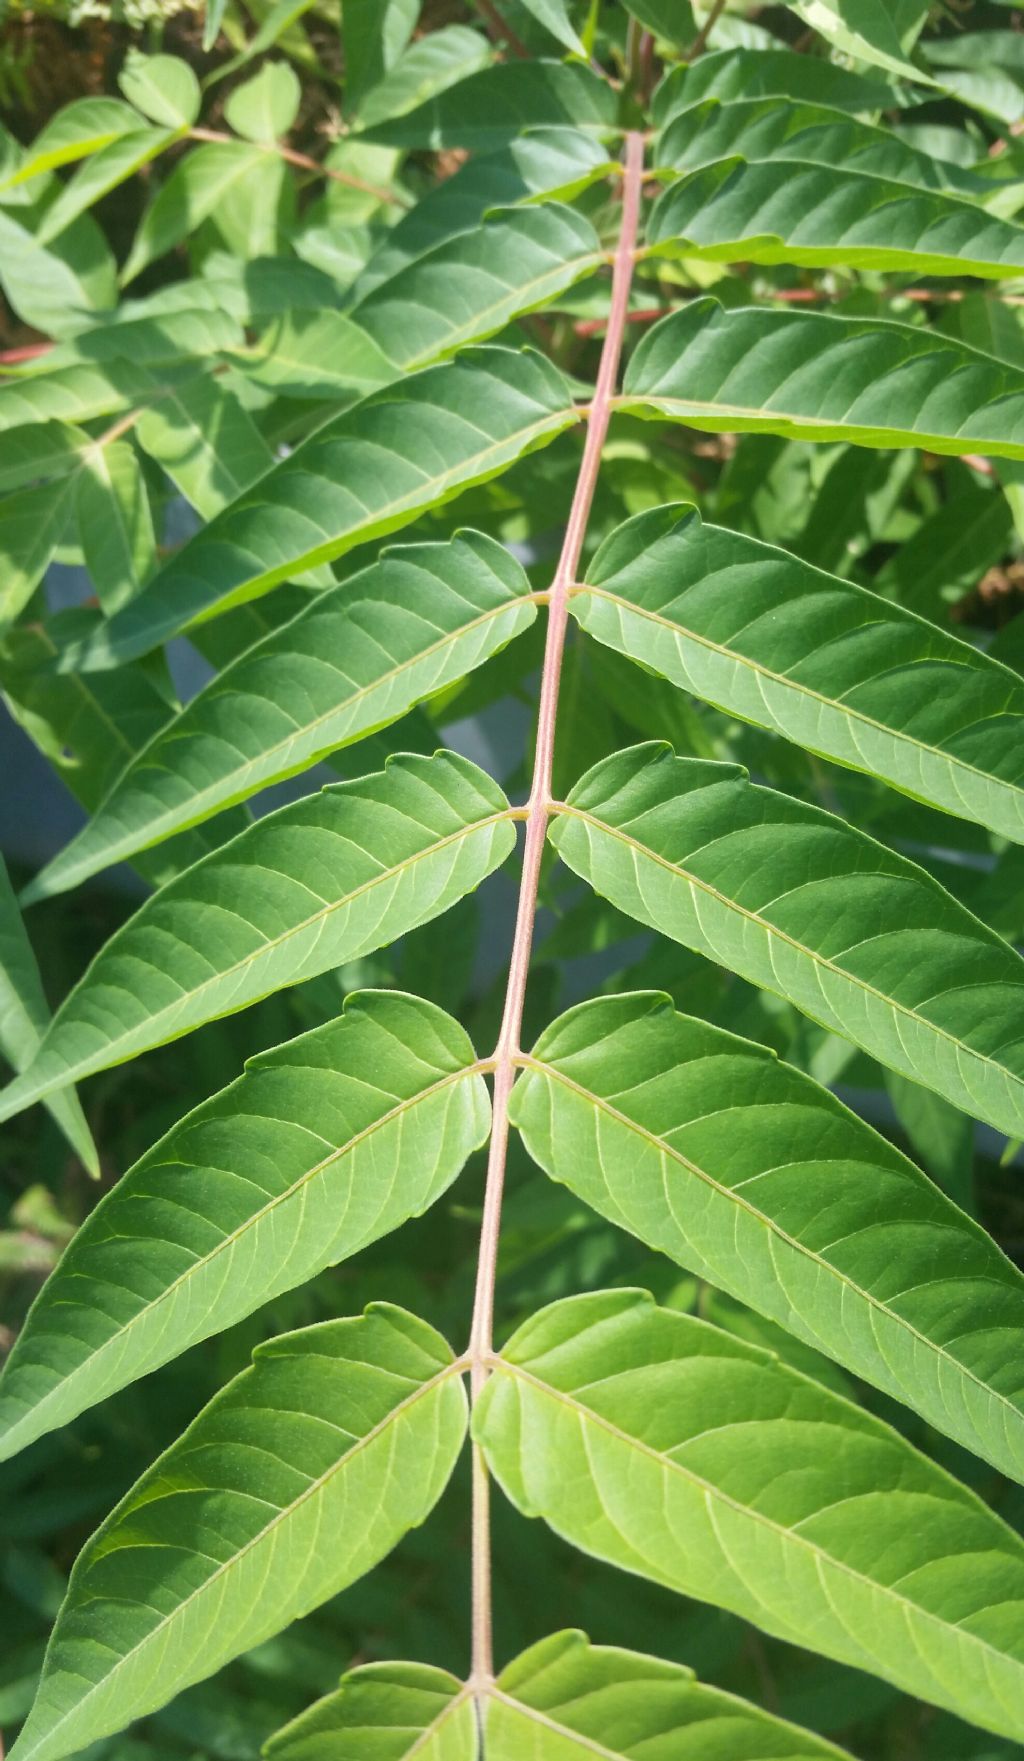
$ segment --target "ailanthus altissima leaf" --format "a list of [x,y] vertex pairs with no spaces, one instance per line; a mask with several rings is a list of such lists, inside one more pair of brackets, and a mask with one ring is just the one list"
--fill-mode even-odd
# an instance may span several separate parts
[[457,235],[471,232],[492,209],[545,199],[568,200],[614,169],[615,161],[595,137],[568,126],[537,128],[513,138],[496,151],[470,156],[452,175],[428,191],[385,236],[352,288],[352,303],[363,300],[370,290]]
[[451,753],[428,758],[402,755],[390,761],[385,771],[327,788],[265,817],[165,886],[110,938],[58,1012],[31,1067],[0,1095],[0,1116],[9,1116],[80,1076],[107,1068],[281,989],[386,945],[408,930],[441,914],[502,863],[516,841],[509,805],[498,786],[478,767]]
[[617,97],[611,85],[582,64],[539,60],[525,62],[513,61],[482,68],[400,116],[368,126],[365,138],[393,146],[432,149],[459,147],[477,152],[501,147],[534,127],[567,127],[599,134],[615,129]]
[[553,1023],[536,1043],[513,1093],[512,1115],[534,1160],[604,1215],[898,1398],[1011,1476],[1024,1480],[1024,1279],[993,1242],[909,1161],[817,1084],[761,1047],[674,1011],[664,994],[641,993],[584,1003]]
[[263,1749],[268,1761],[339,1761],[347,1755],[378,1758],[382,1761],[431,1761],[479,1761],[477,1710],[464,1684],[446,1671],[421,1664],[390,1662],[364,1665],[345,1674],[337,1691],[317,1702],[274,1735]]
[[351,994],[340,1018],[251,1060],[237,1081],[189,1114],[141,1158],[88,1217],[40,1293],[0,1377],[0,1460],[122,1387],[366,1245],[431,1206],[486,1137],[490,1114],[486,1089],[464,1029],[435,1005],[397,992]]
[[[0,857],[0,1051],[16,1071],[29,1065],[50,1022],[50,1013],[32,945],[27,936],[6,866]],[[50,1098],[49,1109],[71,1146],[91,1173],[99,1174],[97,1151],[78,1099],[73,1090]]]
[[808,440],[844,441],[879,448],[918,446],[940,453],[977,452],[1024,459],[1024,372],[935,333],[889,322],[754,308],[725,311],[716,301],[702,299],[662,320],[643,338],[628,366],[619,406],[635,414],[662,417],[708,431],[761,432]]
[[[893,7],[885,0],[786,0],[790,7],[804,23],[819,33],[841,53],[880,67],[890,73],[931,84],[931,77],[907,60],[893,18]],[[918,10],[923,18],[927,13],[927,5],[921,5]]]
[[1009,278],[1024,272],[1024,228],[988,214],[974,202],[951,193],[925,190],[861,171],[780,159],[753,163],[732,155],[681,177],[657,200],[646,233],[655,253],[731,261],[825,267],[834,265],[926,275],[969,275],[991,278]]
[[398,1308],[379,1303],[358,1319],[326,1322],[258,1346],[252,1366],[229,1384],[141,1479],[87,1544],[75,1566],[49,1649],[37,1699],[12,1753],[20,1761],[57,1761],[163,1705],[174,1694],[275,1633],[365,1573],[432,1510],[450,1475],[465,1432],[465,1399],[451,1351],[434,1329]]
[[667,747],[648,745],[619,753],[593,767],[556,810],[550,836],[564,861],[621,910],[792,1002],[810,1016],[894,1068],[1012,1137],[1024,1136],[1024,961],[916,865],[830,814],[776,791],[752,785],[738,766],[675,757]]
[[824,756],[876,777],[951,814],[977,822],[1017,842],[1024,842],[1024,685],[1018,675],[896,605],[753,538],[704,523],[695,508],[680,505],[648,511],[626,522],[602,544],[570,606],[576,620],[598,640],[664,676],[690,693]]
[[138,111],[120,100],[106,97],[91,97],[75,101],[58,110],[34,141],[0,177],[0,196],[56,169],[92,155],[120,138],[144,127],[144,122]]
[[538,354],[483,346],[374,394],[315,434],[185,546],[130,605],[126,606],[71,664],[110,666],[148,650],[175,632],[262,593],[369,540],[396,530],[420,513],[497,474],[526,453],[545,444],[579,419],[569,388],[559,372]]
[[140,447],[161,466],[185,497],[205,519],[211,519],[274,466],[274,456],[251,417],[234,392],[211,375],[204,374],[164,390],[164,395],[144,410],[135,429]]
[[875,1674],[1006,1738],[1024,1738],[1024,1542],[979,1500],[880,1421],[763,1352],[689,1316],[657,1308],[646,1293],[619,1289],[558,1302],[526,1322],[495,1361],[473,1422],[492,1469],[514,1503],[583,1550],[683,1593],[726,1608],[781,1638]]
[[416,703],[475,668],[531,624],[536,614],[526,573],[502,546],[481,534],[465,532],[449,543],[396,547],[359,574],[312,600],[299,614],[222,670],[135,759],[77,838],[37,876],[25,897],[37,898],[71,886],[113,862],[309,766],[325,755],[401,718]]
[[654,95],[651,114],[658,129],[665,129],[675,116],[714,96],[724,102],[762,98],[785,98],[841,110],[854,115],[869,115],[898,103],[896,91],[880,77],[861,75],[841,66],[782,48],[765,49],[740,47],[708,54],[672,70]]
[[[691,1669],[619,1648],[592,1645],[580,1631],[556,1633],[520,1655],[501,1673],[485,1704],[484,1719],[487,1761],[846,1761],[846,1754],[824,1739],[759,1710],[745,1701],[697,1682]],[[312,1753],[281,1756],[280,1761],[328,1761]]]
[[605,253],[590,221],[565,204],[550,202],[500,211],[478,227],[445,242],[377,286],[350,312],[357,324],[404,369],[425,365],[469,342],[494,334],[518,315],[548,303],[605,261]]
[[734,101],[711,96],[698,105],[675,116],[661,134],[652,154],[662,177],[671,171],[690,171],[735,156],[750,162],[786,163],[792,160],[888,180],[920,189],[983,196],[992,192],[991,179],[914,147],[897,134],[854,117],[821,101],[812,103],[776,98],[739,98]]

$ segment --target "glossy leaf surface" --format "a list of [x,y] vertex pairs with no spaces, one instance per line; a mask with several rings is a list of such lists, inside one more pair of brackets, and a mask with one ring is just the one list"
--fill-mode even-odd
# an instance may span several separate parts
[[892,322],[750,308],[727,312],[714,301],[698,300],[658,323],[640,343],[627,368],[620,405],[639,415],[651,414],[710,431],[763,432],[810,440],[834,440],[875,447],[925,446],[936,453],[977,452],[1024,459],[1024,374],[960,343]]
[[620,909],[765,988],[785,996],[810,1017],[1012,1137],[1024,1131],[1024,1047],[1019,1030],[1024,994],[1024,961],[920,868],[832,815],[773,790],[752,785],[738,767],[675,757],[668,748],[650,745],[617,754],[588,772],[557,812],[549,835],[565,862]]
[[252,1367],[229,1384],[135,1486],[81,1552],[56,1626],[38,1697],[12,1754],[20,1761],[56,1761],[164,1704],[172,1695],[273,1634],[362,1575],[430,1512],[451,1473],[465,1430],[465,1400],[449,1348],[433,1329],[400,1309],[379,1303],[359,1319],[327,1322],[258,1346]]
[[636,516],[605,541],[587,571],[587,582],[571,599],[572,615],[598,640],[668,678],[678,687],[814,752],[872,775],[947,812],[979,823],[1017,842],[1024,841],[1024,687],[1019,676],[897,605],[751,537],[703,523],[697,510],[680,505]]
[[265,817],[162,889],[111,937],[56,1015],[31,1067],[0,1096],[4,1118],[83,1074],[106,1068],[286,987],[389,943],[404,932],[437,916],[501,864],[516,840],[508,805],[499,787],[473,764],[452,754],[439,753],[432,758],[399,755],[381,773],[329,787]]
[[555,1633],[520,1655],[500,1675],[484,1712],[488,1761],[580,1761],[597,1755],[605,1761],[746,1761],[838,1761],[844,1753],[827,1741],[762,1712],[746,1702],[698,1682],[688,1668],[620,1648],[592,1645],[581,1632]]
[[970,275],[997,279],[1018,276],[1024,268],[1024,229],[993,216],[954,194],[919,189],[880,175],[783,159],[752,163],[733,155],[680,178],[660,197],[649,219],[648,238],[655,250],[678,256],[697,255],[714,260],[826,267],[833,265],[925,275]]
[[251,1060],[237,1081],[185,1117],[131,1168],[83,1224],[38,1298],[0,1377],[0,1458],[7,1457],[115,1391],[377,1239],[435,1202],[486,1137],[490,1117],[487,1093],[469,1040],[459,1025],[435,1005],[397,992],[352,993],[338,1019]]
[[584,1003],[544,1030],[513,1093],[512,1114],[535,1161],[602,1214],[874,1383],[1010,1475],[1024,1480],[1024,1279],[990,1239],[901,1154],[820,1086],[760,1046],[675,1011],[664,994],[642,993]]
[[262,479],[258,491],[239,497],[176,555],[132,604],[126,607],[81,658],[82,664],[108,666],[148,650],[171,634],[261,593],[366,541],[397,529],[425,510],[494,475],[528,451],[545,444],[578,419],[569,390],[561,375],[539,355],[487,348],[467,351],[453,362],[429,369],[367,399],[314,435]]
[[622,1290],[569,1299],[542,1311],[521,1327],[496,1361],[473,1423],[494,1472],[514,1503],[583,1550],[681,1592],[732,1610],[772,1634],[870,1672],[1017,1741],[1024,1733],[1024,1651],[1019,1610],[1024,1599],[1024,1542],[971,1494],[881,1422],[759,1350],[686,1315],[658,1308],[645,1292]]
[[478,1761],[479,1749],[476,1707],[461,1682],[447,1671],[416,1663],[377,1663],[355,1668],[344,1675],[339,1689],[311,1706],[271,1738],[264,1751],[269,1761],[338,1761],[339,1756],[365,1757],[380,1761],[466,1761]]
[[108,864],[203,820],[269,784],[300,772],[327,754],[401,718],[417,702],[465,675],[530,625],[535,615],[527,576],[504,548],[482,535],[465,532],[450,543],[398,547],[355,576],[312,600],[298,615],[224,668],[135,759],[80,835],[37,876],[28,896],[41,897],[74,885]]

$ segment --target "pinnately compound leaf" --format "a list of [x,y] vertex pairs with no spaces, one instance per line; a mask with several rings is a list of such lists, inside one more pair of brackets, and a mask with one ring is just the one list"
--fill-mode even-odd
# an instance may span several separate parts
[[365,1573],[428,1515],[447,1483],[464,1436],[467,1404],[450,1350],[433,1328],[390,1304],[377,1304],[358,1319],[325,1322],[258,1346],[252,1366],[226,1387],[125,1497],[79,1555],[51,1641],[36,1702],[11,1756],[19,1761],[57,1761],[163,1705],[174,1694],[276,1633]]
[[779,1637],[872,1673],[1010,1739],[1024,1739],[1024,1542],[974,1496],[878,1419],[747,1344],[690,1316],[658,1308],[644,1291],[617,1290],[559,1301],[524,1324],[496,1360],[475,1412],[474,1431],[495,1474],[518,1509],[545,1522],[582,1550],[685,1594],[724,1607]]
[[470,486],[497,474],[526,453],[547,443],[579,419],[568,386],[557,370],[538,354],[483,346],[376,393],[316,433],[223,512],[173,557],[138,598],[122,610],[83,652],[68,654],[67,666],[110,666],[149,650],[175,632],[262,593],[370,539],[383,536]]
[[[484,1716],[487,1761],[848,1761],[846,1754],[822,1738],[769,1715],[744,1700],[699,1683],[689,1668],[619,1648],[592,1645],[581,1632],[570,1631],[553,1634],[519,1656],[500,1674],[486,1701]],[[282,1756],[280,1761],[322,1761],[310,1751],[309,1755]]]
[[574,616],[595,638],[666,677],[684,690],[824,756],[874,776],[939,808],[1024,843],[1024,686],[1019,675],[896,605],[755,538],[703,523],[696,509],[681,505],[647,511],[626,522],[602,544],[570,606]]
[[85,1074],[114,1065],[272,993],[376,949],[437,916],[501,864],[515,843],[515,832],[506,798],[485,772],[454,753],[397,756],[383,772],[329,787],[263,818],[161,889],[106,944],[56,1015],[31,1067],[0,1095],[3,1118]]
[[268,1761],[339,1761],[366,1756],[368,1761],[406,1761],[479,1761],[477,1710],[464,1684],[444,1670],[416,1663],[387,1662],[360,1666],[345,1674],[338,1689],[313,1705],[270,1738],[263,1751]]
[[888,1065],[1012,1137],[1024,1136],[1024,1049],[1020,1029],[1024,966],[1019,956],[916,865],[821,809],[751,783],[738,766],[675,757],[667,747],[652,744],[621,752],[595,766],[557,807],[549,836],[565,862],[622,911],[792,1002],[810,1016]]
[[673,420],[707,431],[766,432],[803,440],[842,441],[878,448],[924,447],[941,454],[981,453],[1024,459],[1024,372],[943,336],[886,321],[752,308],[725,311],[716,301],[701,299],[660,321],[641,341],[627,368],[618,406],[636,415]]
[[983,1230],[962,1213],[917,1167],[819,1085],[760,1046],[676,1012],[664,994],[644,993],[585,1002],[545,1029],[513,1091],[511,1113],[535,1162],[605,1216],[904,1402],[1009,1476],[1024,1480],[1024,1278]]
[[419,701],[468,673],[529,626],[536,614],[526,573],[501,545],[478,533],[463,532],[450,542],[398,547],[340,585],[317,596],[293,618],[226,667],[139,753],[79,835],[35,878],[25,898],[38,898],[74,885],[109,864],[203,820],[272,783],[302,771],[331,752],[399,719]]
[[460,1025],[431,1003],[396,992],[350,994],[340,1018],[250,1060],[242,1077],[184,1118],[129,1170],[83,1224],[40,1293],[0,1376],[0,1460],[122,1387],[427,1209],[449,1185],[489,1130],[490,1106],[472,1046]]

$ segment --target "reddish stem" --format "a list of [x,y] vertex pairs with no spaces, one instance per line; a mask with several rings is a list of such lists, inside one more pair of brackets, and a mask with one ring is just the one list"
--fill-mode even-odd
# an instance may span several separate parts
[[[508,1103],[516,1071],[547,824],[553,802],[552,787],[556,721],[571,588],[576,581],[616,387],[631,286],[642,189],[644,142],[639,132],[627,135],[620,232],[614,257],[610,313],[593,400],[589,408],[587,437],[558,564],[550,591],[532,783],[528,804],[521,882],[502,1022],[494,1056],[493,1118],[469,1352],[473,1394],[478,1395],[488,1375],[493,1349],[493,1311],[498,1249],[509,1132]],[[490,1545],[487,1470],[479,1450],[474,1453],[473,1566],[473,1684],[479,1691],[493,1680]]]
[[[374,197],[378,201],[408,209],[412,205],[396,192],[353,175],[322,164],[309,156],[279,143],[263,143],[265,150],[274,153],[288,163],[316,175],[321,176]],[[194,140],[215,144],[234,143],[237,137],[221,131],[200,127],[194,127],[189,130],[189,137]]]
[[529,51],[513,29],[506,21],[493,0],[476,0],[477,7],[485,21],[490,35],[497,41],[504,41],[513,54],[521,58],[528,58]]
[[715,0],[704,24],[691,47],[689,54],[689,61],[695,59],[705,51],[712,31],[725,10],[727,0]]
[[39,343],[20,347],[0,352],[0,364],[11,365],[35,358],[50,351],[54,345],[52,341],[44,341]]

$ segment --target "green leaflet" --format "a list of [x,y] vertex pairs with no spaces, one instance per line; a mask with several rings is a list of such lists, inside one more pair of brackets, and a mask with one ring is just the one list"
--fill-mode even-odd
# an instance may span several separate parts
[[832,815],[773,790],[751,785],[739,766],[674,757],[669,748],[650,744],[619,753],[595,766],[556,809],[549,836],[565,862],[618,908],[768,990],[783,995],[810,1016],[893,1068],[1013,1137],[1024,1136],[1024,1046],[1020,1032],[1024,961],[920,868]]
[[243,353],[235,357],[235,363],[248,378],[278,395],[330,399],[335,404],[353,402],[400,377],[397,367],[371,340],[367,333],[342,313],[332,310],[285,312]]
[[698,28],[693,13],[691,0],[625,0],[626,10],[647,29],[680,49],[688,49],[697,35]]
[[81,164],[46,210],[40,222],[39,235],[43,242],[51,242],[73,221],[183,136],[180,129],[140,127],[109,142]]
[[[32,945],[28,938],[4,862],[0,856],[0,1051],[16,1071],[29,1065],[51,1019]],[[92,1175],[99,1175],[98,1154],[76,1094],[71,1090],[50,1099],[49,1109],[72,1148]]]
[[72,513],[75,476],[66,476],[53,483],[43,483],[20,490],[0,501],[0,626],[10,623],[27,605],[46,572],[63,537]]
[[568,15],[566,0],[521,0],[524,6],[568,51],[586,57],[586,50]]
[[272,163],[264,148],[242,140],[230,140],[194,149],[175,166],[144,215],[119,278],[123,287],[135,279],[148,264],[168,252],[193,232],[200,222],[214,215],[220,218],[238,190],[259,179]]
[[103,610],[111,614],[132,597],[156,566],[157,545],[144,475],[136,451],[128,442],[116,442],[90,448],[83,458],[82,469],[75,479],[75,514],[83,559]]
[[982,653],[891,603],[759,540],[704,523],[695,509],[679,504],[635,516],[604,541],[570,603],[573,616],[598,640],[665,676],[682,689],[824,756],[875,776],[939,808],[1024,843],[1024,681]]
[[651,992],[585,1002],[544,1030],[513,1092],[512,1115],[534,1160],[602,1214],[901,1400],[1011,1477],[1024,1481],[1024,1278],[976,1226],[909,1161],[817,1084],[761,1047],[674,1011],[666,995]]
[[64,368],[52,374],[19,375],[0,372],[0,433],[55,420],[71,423],[80,423],[125,409],[152,393],[155,383],[145,367],[135,367],[128,361],[114,360],[101,364],[85,363]]
[[[84,455],[95,443],[85,431],[72,425],[53,420],[28,425],[10,432],[0,431],[0,491],[6,492],[25,487],[40,479],[65,476],[78,470]],[[4,383],[0,379],[0,398],[6,398]]]
[[365,1665],[344,1674],[339,1689],[316,1703],[272,1736],[263,1751],[268,1761],[338,1761],[365,1756],[376,1761],[404,1761],[407,1756],[418,1761],[478,1761],[477,1712],[463,1684],[446,1671],[416,1663],[389,1662]]
[[[571,1631],[552,1635],[524,1652],[500,1674],[484,1713],[487,1761],[806,1761],[842,1761],[845,1754],[824,1739],[764,1713],[743,1700],[699,1683],[688,1668],[623,1649],[593,1645],[581,1632]],[[312,1751],[280,1761],[322,1761]]]
[[[741,1699],[700,1684],[686,1667],[621,1649],[595,1646],[579,1631],[559,1632],[531,1647],[511,1662],[481,1699],[486,1761],[727,1761],[846,1761],[845,1753],[823,1739],[762,1712]],[[478,1761],[477,1716],[466,1686],[445,1671],[408,1663],[381,1663],[355,1668],[343,1676],[339,1690],[318,1702],[276,1734],[264,1748],[269,1761],[390,1761]]]
[[919,150],[889,130],[868,124],[822,102],[799,102],[777,98],[726,98],[713,96],[672,118],[654,147],[654,161],[662,172],[692,170],[735,155],[749,162],[788,162],[792,160],[894,181],[921,189],[984,196],[992,191],[991,179]]
[[648,222],[647,238],[655,254],[701,257],[713,260],[826,267],[832,265],[929,275],[971,275],[990,278],[1011,277],[1024,271],[1024,228],[989,215],[975,203],[954,194],[925,190],[861,171],[784,160],[749,163],[735,155],[681,177],[658,200]]
[[499,866],[515,843],[515,831],[504,794],[484,772],[455,754],[439,753],[430,759],[401,754],[381,773],[329,787],[265,817],[160,890],[108,941],[56,1015],[31,1067],[0,1095],[0,1117],[9,1116],[72,1080],[123,1061],[288,986],[369,952],[439,915]]
[[201,306],[188,311],[168,312],[157,317],[116,318],[62,341],[31,365],[0,376],[0,432],[54,419],[77,423],[135,408],[179,394],[203,372],[203,357],[236,348],[244,338],[240,322],[226,313]]
[[479,152],[502,147],[530,128],[566,127],[599,134],[616,128],[616,95],[610,84],[582,64],[543,60],[513,61],[482,68],[404,114],[366,127],[365,138],[397,147],[440,149],[458,146]]
[[448,543],[405,546],[385,552],[377,562],[314,599],[292,619],[227,666],[135,758],[79,835],[35,878],[25,897],[34,899],[66,889],[113,862],[203,820],[269,784],[302,771],[327,754],[401,718],[413,705],[473,670],[532,623],[536,614],[526,573],[502,546],[480,534],[465,532]]
[[163,468],[179,490],[205,519],[211,519],[273,466],[274,455],[236,394],[212,376],[202,375],[176,386],[167,388],[159,400],[143,412],[136,429],[139,446]]
[[199,83],[190,65],[179,57],[163,54],[146,55],[130,48],[119,77],[120,88],[133,105],[153,121],[171,127],[188,127],[197,120],[201,98]]
[[740,47],[706,54],[691,64],[678,66],[662,81],[653,99],[652,116],[657,128],[664,130],[675,116],[712,97],[725,101],[765,98],[786,98],[856,114],[868,114],[891,107],[900,101],[896,91],[881,78],[858,74],[838,65],[781,48],[765,50]]
[[660,416],[709,431],[763,432],[810,440],[835,440],[876,447],[922,446],[939,453],[979,452],[1024,459],[1024,374],[960,343],[894,323],[753,308],[726,311],[713,300],[702,299],[660,321],[641,341],[627,368],[618,406],[636,415]]
[[287,61],[265,62],[258,72],[241,85],[233,88],[225,101],[225,116],[231,128],[239,135],[258,144],[272,145],[288,133],[294,124],[301,100],[301,89],[298,75]]
[[353,286],[352,299],[359,302],[381,282],[397,275],[400,270],[460,234],[472,231],[492,209],[545,198],[568,200],[616,168],[601,143],[583,131],[557,126],[531,130],[492,152],[472,156],[451,176],[428,191],[386,235]]
[[98,97],[77,100],[58,110],[30,147],[23,149],[16,164],[0,177],[0,196],[32,179],[92,155],[124,136],[144,127],[140,114],[128,104],[114,98]]
[[[53,667],[61,633],[68,627],[78,631],[96,621],[92,613],[74,609],[43,623],[13,628],[0,646],[0,685],[8,708],[73,794],[90,812],[96,808],[121,769],[174,713],[162,690],[159,671],[138,663],[109,673],[86,676],[58,673]],[[153,855],[136,856],[134,865],[151,883],[159,885],[244,828],[249,816],[245,809],[233,809],[220,816],[215,827],[189,830],[161,845]]]
[[27,209],[9,210],[0,204],[0,285],[12,310],[25,322],[53,337],[75,331],[116,304],[116,266],[105,239],[90,214],[82,215],[62,232],[58,243],[44,245],[34,227],[38,212]]
[[[892,74],[930,84],[934,83],[927,74],[908,61],[892,17],[892,7],[887,0],[786,0],[789,7],[807,25],[818,32],[841,53],[873,64]],[[930,8],[925,0],[916,8],[922,23]]]
[[356,114],[363,95],[376,85],[404,51],[416,24],[420,8],[419,0],[374,0],[348,0],[341,22],[345,61],[344,99],[346,111]]
[[275,1633],[365,1573],[432,1510],[450,1475],[465,1432],[465,1399],[451,1352],[433,1328],[389,1304],[375,1304],[359,1319],[326,1322],[257,1346],[252,1366],[228,1385],[142,1478],[90,1540],[75,1565],[49,1650],[37,1699],[12,1754],[20,1761],[57,1761],[164,1704],[174,1694]]
[[112,1393],[365,1246],[432,1205],[487,1136],[491,1109],[472,1046],[460,1025],[431,1003],[395,991],[350,994],[341,1017],[249,1061],[243,1076],[184,1118],[136,1163],[89,1216],[40,1293],[0,1377],[0,1460]]
[[771,1357],[689,1316],[657,1308],[646,1293],[626,1290],[587,1295],[554,1304],[524,1324],[494,1363],[473,1426],[494,1472],[514,1503],[587,1552],[691,1596],[725,1607],[775,1635],[870,1672],[1001,1735],[1024,1737],[1024,1542],[971,1494],[880,1421]]
[[110,666],[144,652],[176,632],[253,597],[372,538],[383,536],[475,483],[485,481],[528,452],[549,442],[578,419],[569,388],[557,370],[538,354],[487,347],[467,350],[454,361],[431,368],[373,395],[323,428],[267,474],[253,493],[241,496],[171,560],[144,591],[82,653],[69,656],[69,665]]
[[486,68],[494,58],[494,46],[480,33],[463,25],[449,24],[419,37],[407,47],[363,100],[357,120],[361,138],[353,143],[357,149],[378,138],[373,131],[382,123],[388,124],[422,108],[480,68]]
[[606,255],[590,221],[562,203],[551,203],[501,210],[475,229],[442,244],[377,286],[351,310],[351,316],[402,368],[417,368],[472,341],[495,333],[520,314],[545,305],[605,261]]

